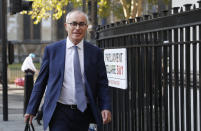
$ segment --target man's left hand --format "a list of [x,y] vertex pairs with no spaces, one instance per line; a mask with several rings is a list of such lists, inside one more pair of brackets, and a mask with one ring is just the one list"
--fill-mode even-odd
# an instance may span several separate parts
[[106,124],[110,122],[111,120],[111,112],[108,110],[103,110],[101,111],[103,122],[103,124]]

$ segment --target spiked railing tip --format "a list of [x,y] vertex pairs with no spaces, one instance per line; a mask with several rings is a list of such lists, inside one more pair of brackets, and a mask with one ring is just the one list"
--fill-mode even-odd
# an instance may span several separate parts
[[180,7],[173,7],[173,14],[177,14],[178,12]]
[[191,9],[192,4],[185,4],[184,7],[185,7],[185,11],[190,11]]

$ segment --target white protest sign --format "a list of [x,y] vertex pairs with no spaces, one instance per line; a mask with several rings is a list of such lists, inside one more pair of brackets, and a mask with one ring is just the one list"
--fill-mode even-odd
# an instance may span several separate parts
[[126,49],[124,48],[120,49],[105,49],[104,52],[104,59],[107,71],[107,75],[109,82],[109,86],[118,88],[125,89],[127,88],[127,56]]

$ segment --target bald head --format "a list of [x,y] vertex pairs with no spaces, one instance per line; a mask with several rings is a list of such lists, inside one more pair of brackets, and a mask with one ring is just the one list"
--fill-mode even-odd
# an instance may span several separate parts
[[82,14],[86,19],[86,24],[88,24],[89,23],[88,16],[83,12],[79,10],[72,10],[74,11],[70,11],[66,16],[66,23],[70,22],[69,21],[70,16],[75,13]]

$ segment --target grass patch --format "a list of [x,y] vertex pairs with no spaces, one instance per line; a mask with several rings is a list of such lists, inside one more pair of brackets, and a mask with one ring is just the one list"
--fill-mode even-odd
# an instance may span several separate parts
[[[24,78],[24,74],[25,76],[24,72],[21,71],[21,69],[22,63],[13,63],[15,64],[8,65],[8,83],[14,83],[15,79],[18,78]],[[34,63],[35,66],[38,71],[39,71],[40,67],[40,63]],[[34,77],[37,77],[38,74],[35,74]]]
[[[20,69],[21,69],[22,63],[16,63],[8,65],[8,68],[11,69],[17,69],[15,68]],[[40,68],[40,63],[34,63],[35,66],[38,71]]]

